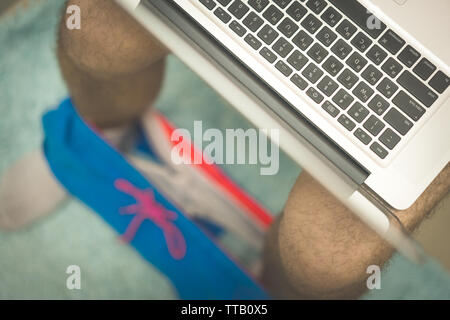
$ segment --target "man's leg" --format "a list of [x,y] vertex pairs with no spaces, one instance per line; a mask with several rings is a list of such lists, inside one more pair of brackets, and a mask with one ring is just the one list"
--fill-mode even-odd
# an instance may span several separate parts
[[164,74],[165,58],[167,50],[152,37],[132,18],[113,1],[107,0],[70,0],[67,5],[78,5],[81,10],[81,30],[69,30],[66,26],[64,16],[60,25],[58,47],[58,57],[62,73],[76,107],[83,117],[101,127],[107,128],[125,125],[138,119],[151,104],[158,95]]
[[[371,265],[377,265],[381,268],[392,255],[394,250],[308,174],[304,172],[300,176],[291,192],[283,214],[273,226],[266,242],[264,280],[266,285],[276,296],[284,298],[318,298],[323,299],[332,298],[357,298],[366,291],[367,267]],[[408,231],[412,232],[450,190],[450,163],[433,182],[412,207],[405,211],[395,212]]]

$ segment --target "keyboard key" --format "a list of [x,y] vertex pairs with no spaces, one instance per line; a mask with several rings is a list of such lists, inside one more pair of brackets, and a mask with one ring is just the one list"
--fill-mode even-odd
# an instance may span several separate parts
[[[341,11],[356,24],[373,38],[375,39],[379,37],[381,33],[383,33],[387,26],[383,23],[372,14],[360,3],[356,0],[330,0],[331,3]],[[376,24],[379,23],[379,25]]]
[[314,13],[319,14],[324,10],[327,5],[326,1],[324,0],[309,0],[306,5],[307,5],[307,7],[311,9]]
[[334,54],[336,54],[337,57],[341,59],[345,59],[352,51],[353,50],[352,47],[343,40],[341,39],[339,39],[333,46],[331,49]]
[[392,97],[398,89],[398,86],[392,82],[392,81],[387,78],[384,78],[377,87],[377,90],[384,95],[388,99]]
[[373,86],[377,84],[381,79],[383,75],[381,71],[380,71],[372,65],[369,65],[363,72],[361,75],[369,84]]
[[442,71],[438,71],[429,82],[430,86],[439,93],[441,94],[445,92],[445,91],[448,87],[450,83],[450,81],[449,77],[445,75]]
[[379,65],[385,60],[388,55],[386,52],[377,45],[374,45],[367,53],[366,55],[374,64]]
[[217,0],[221,5],[225,7],[229,5],[228,4],[233,0]]
[[355,52],[347,59],[346,64],[352,68],[355,72],[359,73],[364,67],[367,63],[367,60],[360,55],[359,53]]
[[399,63],[392,58],[390,58],[383,64],[382,69],[382,70],[388,74],[391,78],[395,78],[402,70],[403,68],[400,63]]
[[322,14],[321,19],[326,22],[329,26],[334,27],[342,18],[342,14],[340,14],[337,10],[330,6],[326,11]]
[[348,113],[356,122],[361,123],[369,114],[369,110],[364,107],[363,105],[358,102],[354,102],[356,103],[349,109]]
[[336,95],[332,99],[341,109],[346,110],[354,100],[354,98],[344,90],[342,89],[340,89]]
[[216,16],[223,22],[227,24],[231,19],[231,15],[228,14],[223,8],[219,7],[214,11],[215,16]]
[[336,40],[337,36],[335,33],[326,26],[322,28],[316,36],[316,37],[321,43],[327,47],[328,47]]
[[388,156],[388,152],[377,142],[374,142],[370,147],[370,148],[376,155],[382,159],[384,159]]
[[275,25],[282,19],[283,15],[283,14],[275,5],[271,5],[263,14],[263,17],[273,25]]
[[357,28],[349,21],[345,19],[345,20],[340,23],[340,24],[336,29],[336,30],[344,39],[349,40],[354,34],[357,30]]
[[436,66],[430,62],[430,61],[425,58],[423,58],[416,66],[413,70],[413,72],[417,74],[420,78],[426,81],[434,72],[436,70]]
[[408,95],[403,91],[400,91],[395,97],[392,102],[401,110],[412,119],[412,120],[417,121],[425,114],[426,110],[416,101]]
[[335,106],[328,101],[325,101],[323,105],[322,106],[323,109],[334,118],[338,116],[340,112]]
[[284,9],[292,0],[274,0],[274,1],[280,8]]
[[399,143],[401,139],[392,129],[388,128],[387,128],[380,137],[379,139],[388,149],[393,150],[395,146]]
[[235,0],[230,6],[228,9],[229,12],[239,20],[249,11],[249,7],[239,0]]
[[386,112],[390,105],[386,100],[379,95],[377,94],[368,104],[369,108],[376,113],[376,114],[380,116],[384,114]]
[[280,37],[271,48],[283,58],[285,58],[293,49],[294,48],[292,44],[282,37]]
[[260,18],[257,14],[252,11],[252,12],[249,13],[243,21],[243,24],[247,27],[253,32],[255,32],[262,26],[264,22],[262,18]]
[[287,77],[291,75],[293,71],[287,64],[280,60],[276,63],[276,65],[275,66],[277,70],[279,70],[283,75]]
[[248,34],[244,39],[254,50],[258,50],[261,47],[262,43],[254,36],[252,34]]
[[291,82],[295,84],[299,89],[304,90],[306,89],[308,85],[307,81],[303,79],[300,75],[296,74],[295,74],[290,78]]
[[318,43],[315,43],[309,50],[307,53],[313,60],[320,64],[328,55],[330,53]]
[[313,63],[310,63],[301,74],[309,81],[314,84],[321,78],[324,73],[324,72]]
[[322,66],[330,75],[335,76],[341,71],[344,65],[338,60],[333,56],[330,56],[323,64]]
[[294,2],[293,2],[291,6],[287,9],[286,13],[293,19],[298,22],[304,17],[307,12],[307,9],[298,2],[296,1]]
[[372,140],[372,138],[363,130],[359,128],[356,130],[355,130],[354,134],[363,144],[368,145]]
[[269,0],[249,0],[248,3],[250,6],[258,12],[262,12],[267,6],[269,4]]
[[259,31],[258,36],[259,38],[268,45],[272,44],[274,40],[278,37],[279,33],[277,32],[272,28],[268,25],[267,24]]
[[308,35],[305,31],[302,30],[297,33],[297,34],[292,40],[292,42],[302,50],[304,51],[312,44],[313,40],[313,38]]
[[317,86],[318,89],[327,96],[329,97],[338,89],[339,85],[333,80],[328,76],[325,76],[319,83]]
[[356,85],[356,84],[359,80],[358,76],[348,69],[345,69],[339,76],[337,79],[343,86],[350,90],[352,87]]
[[231,30],[232,30],[238,35],[241,37],[248,31],[241,25],[241,24],[234,20],[234,21],[231,22],[229,26]]
[[312,100],[318,104],[322,102],[324,98],[323,95],[318,92],[315,88],[311,87],[306,91],[306,93]]
[[343,114],[338,118],[338,122],[344,126],[348,131],[352,131],[356,126],[357,125],[344,114]]
[[367,121],[363,125],[366,130],[368,130],[368,132],[374,136],[376,136],[384,129],[385,125],[381,120],[374,116],[372,114]]
[[277,58],[276,54],[271,51],[271,50],[266,47],[264,47],[260,52],[261,56],[263,56],[268,62],[273,63],[277,60]]
[[296,23],[289,18],[286,17],[279,25],[278,28],[278,30],[282,33],[288,38],[292,37],[299,28]]
[[309,60],[307,57],[302,54],[299,50],[295,50],[289,57],[287,60],[287,61],[292,67],[298,71],[300,71],[306,64]]
[[359,99],[363,102],[367,102],[374,93],[374,90],[364,82],[362,80],[355,88],[353,91],[353,94]]
[[212,10],[217,4],[216,5],[215,1],[211,0],[200,0],[200,4],[201,2],[207,9]]
[[404,71],[396,81],[427,107],[429,107],[438,99],[438,95],[431,90],[416,77],[408,71]]
[[414,48],[409,45],[402,50],[403,51],[399,54],[398,58],[403,64],[410,68],[411,67],[417,62],[421,55]]
[[318,31],[318,30],[322,25],[323,23],[319,20],[312,14],[310,14],[302,21],[301,25],[310,33],[313,34]]
[[359,51],[364,52],[367,50],[372,43],[372,40],[371,40],[365,35],[361,32],[359,32],[351,41],[351,42]]
[[397,110],[395,108],[391,108],[388,113],[384,116],[384,120],[389,124],[398,132],[402,135],[406,135],[413,126],[413,123],[405,117]]
[[405,44],[406,42],[399,36],[393,31],[389,29],[379,40],[378,42],[386,49],[394,55],[396,55]]

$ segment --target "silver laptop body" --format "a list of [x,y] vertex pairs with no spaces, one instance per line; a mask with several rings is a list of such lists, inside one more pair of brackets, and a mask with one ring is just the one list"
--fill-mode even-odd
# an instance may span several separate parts
[[287,126],[307,141],[354,182],[362,186],[389,207],[401,210],[409,208],[450,160],[450,92],[448,88],[450,71],[450,0],[183,0],[141,0],[139,6],[155,12],[212,60],[240,86],[274,113]]

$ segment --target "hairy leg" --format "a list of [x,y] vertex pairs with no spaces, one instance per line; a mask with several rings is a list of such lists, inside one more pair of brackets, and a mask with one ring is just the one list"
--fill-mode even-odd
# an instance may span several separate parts
[[[318,298],[323,299],[332,298],[357,298],[366,291],[367,267],[371,265],[377,265],[381,268],[392,255],[394,249],[364,224],[349,210],[308,174],[304,172],[300,176],[291,192],[283,214],[272,228],[266,243],[264,279],[266,285],[277,297],[290,298]],[[397,212],[397,215],[407,229],[412,232],[450,190],[450,163],[433,182],[412,207],[405,211]]]
[[60,25],[58,47],[58,58],[62,73],[76,107],[83,117],[87,120],[93,122],[100,127],[107,128],[125,125],[139,118],[155,99],[159,93],[164,74],[165,58],[167,51],[157,40],[152,37],[122,9],[111,0],[70,0],[66,5],[78,5],[81,10],[81,30],[70,30],[66,28],[64,15]]

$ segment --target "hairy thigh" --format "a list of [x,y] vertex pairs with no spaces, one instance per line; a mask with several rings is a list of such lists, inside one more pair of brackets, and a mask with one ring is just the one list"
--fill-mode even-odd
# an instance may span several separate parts
[[61,24],[59,41],[61,46],[73,62],[79,67],[97,77],[110,77],[131,74],[143,69],[160,60],[166,53],[166,49],[138,23],[113,1],[109,0],[68,0],[67,5],[76,5],[80,8],[81,20],[81,29],[68,30],[64,20],[69,17],[66,13]]

